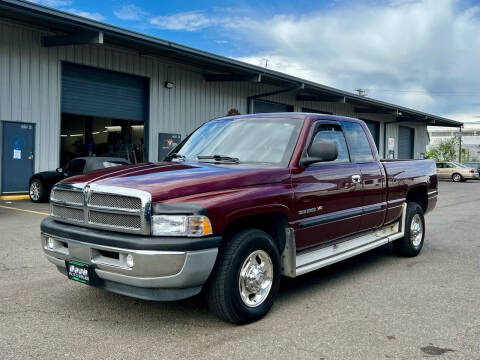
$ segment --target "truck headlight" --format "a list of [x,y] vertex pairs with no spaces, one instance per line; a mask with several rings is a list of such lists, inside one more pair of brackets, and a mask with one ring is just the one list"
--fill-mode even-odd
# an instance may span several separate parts
[[194,215],[190,216],[186,215],[152,215],[151,225],[152,235],[159,236],[203,236],[212,234],[212,227],[210,221],[207,216]]

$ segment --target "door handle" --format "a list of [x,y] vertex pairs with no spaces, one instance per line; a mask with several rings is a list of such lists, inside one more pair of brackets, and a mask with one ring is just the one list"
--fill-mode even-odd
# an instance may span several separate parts
[[34,157],[33,153],[30,153],[29,157],[28,155],[28,160],[33,160],[34,158]]
[[361,181],[361,175],[352,175],[352,183],[360,183]]

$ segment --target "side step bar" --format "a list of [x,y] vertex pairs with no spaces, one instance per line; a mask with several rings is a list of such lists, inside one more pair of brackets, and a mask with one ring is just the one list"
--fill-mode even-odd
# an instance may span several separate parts
[[287,239],[285,248],[282,254],[282,275],[290,277],[295,277],[321,268],[360,254],[403,237],[405,229],[406,204],[403,204],[402,218],[399,221],[391,225],[386,226],[381,229],[373,231],[355,238],[318,249],[296,255],[296,250],[294,232],[291,228],[287,228]]

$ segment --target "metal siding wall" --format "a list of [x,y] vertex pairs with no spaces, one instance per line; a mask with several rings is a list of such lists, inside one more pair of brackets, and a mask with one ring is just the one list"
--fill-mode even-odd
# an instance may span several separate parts
[[[0,120],[18,121],[37,123],[35,145],[35,171],[54,169],[59,165],[60,136],[61,72],[62,61],[66,61],[150,78],[149,119],[148,117],[149,133],[147,141],[150,160],[157,160],[158,132],[180,133],[185,136],[204,122],[214,118],[226,115],[231,108],[236,108],[243,114],[247,112],[247,96],[268,92],[279,88],[259,83],[243,82],[205,82],[201,74],[176,63],[106,46],[91,45],[56,47],[46,48],[41,45],[42,31],[0,21]],[[300,111],[304,107],[327,111],[339,115],[358,117],[352,105],[342,103],[304,102],[296,102],[294,93],[285,93],[267,97],[261,99],[293,105],[295,111]],[[366,118],[381,121],[393,121],[393,116],[375,115]],[[380,124],[380,153],[383,154],[384,144],[383,124]],[[425,140],[418,144],[416,135],[415,153],[425,151]],[[392,136],[396,138],[396,126],[387,125],[387,137]],[[164,81],[170,81],[176,84],[173,89],[165,89]],[[425,133],[426,125],[418,124],[416,133]]]

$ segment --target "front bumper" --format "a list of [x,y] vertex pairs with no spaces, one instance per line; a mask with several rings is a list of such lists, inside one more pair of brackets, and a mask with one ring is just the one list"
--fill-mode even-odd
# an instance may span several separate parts
[[[65,259],[76,259],[93,265],[96,274],[100,280],[94,286],[113,292],[147,300],[166,301],[182,299],[192,296],[200,292],[203,285],[213,269],[218,251],[218,247],[221,237],[197,238],[169,238],[147,237],[109,232],[102,230],[93,230],[57,222],[48,217],[41,224],[41,244],[47,259],[58,267],[61,272],[66,274]],[[128,255],[132,255],[134,262],[134,267],[129,267],[126,260]],[[53,248],[49,247],[47,243],[48,238],[53,239]],[[162,246],[162,242],[166,242],[166,246]],[[146,242],[149,238],[151,243]]]

